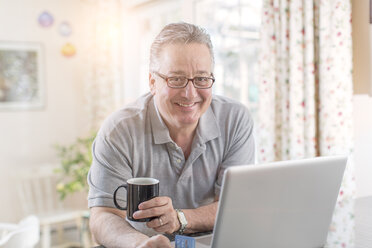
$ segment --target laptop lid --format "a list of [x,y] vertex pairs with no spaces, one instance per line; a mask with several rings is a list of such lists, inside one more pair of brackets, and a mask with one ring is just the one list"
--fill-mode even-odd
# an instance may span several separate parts
[[275,248],[323,247],[326,241],[328,231],[347,161],[347,157],[320,157],[318,158],[277,162],[267,164],[234,166],[227,169],[224,175],[222,188],[212,242],[212,248],[236,247]]

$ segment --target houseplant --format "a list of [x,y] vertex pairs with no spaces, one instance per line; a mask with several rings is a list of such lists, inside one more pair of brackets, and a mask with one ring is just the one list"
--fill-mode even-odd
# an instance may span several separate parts
[[66,146],[56,145],[57,154],[61,162],[60,167],[55,170],[55,172],[61,174],[61,179],[57,185],[57,190],[62,200],[69,194],[81,191],[88,190],[87,177],[88,172],[92,161],[92,144],[96,136],[97,132],[92,132],[87,136],[82,138],[78,138],[72,145]]

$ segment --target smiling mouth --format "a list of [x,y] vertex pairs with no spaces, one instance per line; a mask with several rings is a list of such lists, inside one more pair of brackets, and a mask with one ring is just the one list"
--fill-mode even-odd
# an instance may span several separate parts
[[191,107],[195,105],[195,103],[187,104],[179,103],[175,103],[178,105],[182,107]]

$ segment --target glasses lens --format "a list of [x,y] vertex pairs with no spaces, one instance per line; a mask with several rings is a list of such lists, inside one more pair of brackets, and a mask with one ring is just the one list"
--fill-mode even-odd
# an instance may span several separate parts
[[207,88],[211,87],[212,83],[213,85],[213,80],[212,78],[204,77],[195,77],[194,79],[194,83],[195,87],[200,88]]
[[172,77],[168,78],[168,84],[172,87],[184,87],[187,83],[187,78],[183,77]]

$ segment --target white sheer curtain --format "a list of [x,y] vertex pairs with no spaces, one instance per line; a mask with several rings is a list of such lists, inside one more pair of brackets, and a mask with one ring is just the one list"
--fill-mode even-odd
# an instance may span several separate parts
[[[352,54],[351,31],[351,4],[349,0],[344,1],[330,0],[325,1],[319,0],[294,1],[286,0],[263,0],[261,35],[260,72],[258,122],[258,158],[259,162],[341,154],[351,155],[353,147],[352,116]],[[354,229],[353,198],[355,187],[352,164],[352,157],[350,156],[328,237],[328,247],[353,247],[354,238],[353,227]]]

